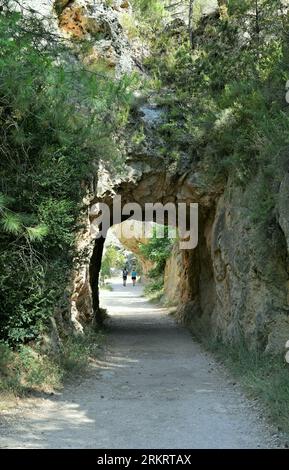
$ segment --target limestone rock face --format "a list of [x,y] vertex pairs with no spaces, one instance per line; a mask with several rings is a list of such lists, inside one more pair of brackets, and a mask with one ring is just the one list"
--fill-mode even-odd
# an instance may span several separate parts
[[[172,20],[172,25],[176,22],[173,20],[182,20],[186,25],[188,22],[188,14],[189,2],[184,2],[172,0],[167,0],[166,7],[169,13]],[[205,0],[198,3],[197,7],[198,9],[198,14],[203,15],[209,15],[216,12],[218,9],[218,0]]]
[[251,347],[274,353],[284,351],[284,345],[289,336],[289,321],[287,251],[284,235],[276,221],[269,227],[252,223],[249,211],[246,207],[246,194],[238,188],[228,187],[219,199],[213,216],[206,221],[201,221],[200,229],[202,233],[196,255],[188,267],[191,274],[190,286],[195,285],[190,294],[190,302],[184,307],[180,298],[179,318],[183,319],[194,329],[202,328],[212,332],[217,337],[230,342],[244,341]]
[[[261,227],[251,222],[249,212],[243,204],[244,198],[240,190],[234,190],[230,197],[225,195],[219,201],[213,228],[211,248],[216,290],[216,302],[212,316],[213,326],[217,334],[225,335],[226,339],[235,340],[243,336],[254,347],[261,347],[270,350],[273,345],[280,318],[286,318],[287,299],[286,290],[287,276],[286,267],[282,261],[286,255],[282,238],[282,234],[278,226],[272,226],[270,236],[265,231],[269,228]],[[284,348],[284,341],[280,341],[279,348]],[[289,323],[286,334],[289,334]]]
[[164,280],[164,293],[165,301],[172,305],[180,305],[182,296],[182,291],[184,291],[183,260],[182,252],[179,249],[177,242],[173,247],[171,255],[167,261],[165,269]]
[[229,183],[223,194],[218,198],[217,203],[205,217],[201,215],[199,223],[199,246],[191,252],[179,250],[176,244],[167,264],[165,274],[165,291],[167,299],[178,305],[177,319],[184,322],[196,332],[209,332],[226,342],[245,341],[251,348],[273,353],[283,352],[285,344],[289,337],[289,294],[288,271],[288,222],[289,192],[288,176],[286,175],[281,185],[278,204],[279,212],[279,223],[273,219],[270,227],[253,222],[247,205],[248,195],[239,188],[235,188]]
[[84,58],[85,66],[98,65],[101,61],[101,65],[114,68],[117,77],[124,73],[130,73],[135,67],[134,59],[131,48],[120,21],[121,15],[124,11],[128,11],[130,7],[129,2],[125,1],[121,1],[111,2],[111,5],[104,1],[97,2],[90,0],[71,0],[68,2],[65,0],[59,0],[55,5],[58,15],[59,29],[66,35],[72,39],[89,39],[92,43],[91,50],[87,52]]
[[24,14],[29,14],[29,11],[43,19],[43,23],[47,23],[49,29],[72,40],[85,39],[91,41],[91,49],[83,56],[83,61],[86,66],[97,66],[113,68],[117,78],[125,73],[130,73],[135,69],[138,62],[137,57],[135,57],[136,49],[131,46],[121,24],[122,15],[129,12],[131,8],[128,0],[113,0],[109,3],[104,0],[97,1],[91,0],[22,0],[21,7],[17,6],[17,9],[22,9]]
[[[33,10],[33,13],[37,13],[43,16],[51,16],[55,13],[53,12],[55,3],[54,0],[22,0],[19,4],[23,8],[23,12],[25,15],[25,9],[28,14],[28,12],[26,9],[30,10],[29,9]],[[57,0],[57,4],[58,3],[62,2],[64,5],[65,1],[66,0]]]

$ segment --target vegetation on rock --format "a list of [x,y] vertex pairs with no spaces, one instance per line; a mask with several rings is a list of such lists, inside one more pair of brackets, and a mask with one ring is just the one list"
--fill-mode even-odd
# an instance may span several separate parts
[[116,166],[122,158],[115,141],[116,129],[124,125],[130,100],[129,85],[131,81],[127,76],[117,81],[103,74],[92,73],[84,68],[78,58],[62,39],[47,31],[41,21],[32,15],[24,16],[6,7],[0,15],[0,171],[0,338],[13,346],[32,340],[47,328],[50,319],[58,311],[65,311],[69,306],[66,289],[70,281],[79,216],[83,207],[82,199],[94,183],[95,165],[100,159]]
[[[67,339],[58,358],[42,355],[40,339],[50,326],[50,319],[69,310],[68,288],[74,264],[76,234],[80,228],[80,216],[84,208],[83,198],[97,187],[96,170],[100,159],[119,171],[122,161],[122,145],[118,138],[120,131],[123,141],[129,135],[130,144],[141,157],[146,138],[144,130],[132,114],[126,129],[131,102],[130,88],[134,79],[124,75],[116,81],[106,60],[100,59],[90,43],[71,36],[69,41],[46,29],[37,16],[15,12],[12,0],[5,0],[0,13],[0,372],[3,386],[17,390],[42,383],[50,376],[50,383],[59,383],[64,370],[86,363],[91,350],[85,338]],[[232,335],[249,318],[247,307],[255,293],[248,288],[249,273],[265,299],[248,335],[263,352],[268,344],[272,323],[288,325],[288,298],[285,306],[285,285],[288,290],[288,265],[285,233],[281,231],[277,203],[281,181],[288,170],[289,116],[285,85],[288,78],[289,60],[288,38],[289,20],[288,8],[282,0],[218,0],[219,8],[204,16],[201,10],[201,1],[185,1],[185,16],[172,20],[168,3],[160,0],[132,0],[134,18],[123,16],[123,27],[132,41],[136,38],[144,45],[145,59],[139,68],[147,74],[146,95],[152,95],[164,112],[161,121],[149,128],[158,146],[152,155],[164,157],[180,175],[184,173],[183,161],[192,166],[205,187],[223,186],[226,205],[234,204],[239,212],[233,225],[223,210],[219,210],[220,224],[217,233],[240,231],[250,248],[238,247],[228,238],[209,255],[212,266],[207,275],[220,285],[225,281],[229,264],[231,280],[236,267],[239,293],[242,279],[246,280],[239,306],[232,295],[235,321]],[[269,388],[268,401],[277,402],[276,416],[285,413],[285,399],[288,395],[287,371],[279,359],[265,367],[260,352],[242,351],[234,356],[233,345],[230,356],[244,370],[249,362],[255,389],[266,386],[264,375],[280,379],[282,394],[278,395],[275,388]],[[143,256],[155,263],[147,291],[162,291],[165,265],[173,243],[168,237],[160,239],[155,232],[150,242],[139,247]],[[103,258],[102,277],[108,276],[112,266],[120,267],[124,260],[110,247]],[[282,211],[286,220],[286,191]],[[134,105],[137,109],[142,98],[135,97]],[[65,2],[59,1],[57,11],[61,12]],[[87,50],[91,57],[84,67]],[[93,39],[104,40],[102,32]]]
[[[164,155],[179,160],[184,154],[198,164],[204,179],[211,184],[233,177],[235,184],[245,187],[254,180],[254,186],[249,204],[255,222],[267,220],[272,216],[279,184],[288,163],[288,137],[289,121],[288,106],[285,100],[285,86],[288,76],[289,54],[287,45],[289,21],[288,12],[281,0],[270,1],[266,0],[240,2],[231,0],[227,2],[220,2],[220,8],[226,7],[227,15],[220,15],[216,12],[206,16],[201,16],[194,22],[193,39],[191,44],[186,25],[180,23],[176,29],[166,24],[165,19],[156,25],[150,21],[154,14],[148,7],[146,13],[150,12],[149,18],[144,16],[146,40],[150,40],[151,53],[144,63],[154,80],[152,84],[160,89],[159,104],[165,106],[168,116],[159,131],[165,143]],[[160,4],[155,0],[154,5]]]
[[164,227],[156,225],[153,228],[152,236],[147,243],[140,243],[139,248],[142,256],[154,263],[154,267],[148,272],[149,281],[144,291],[148,294],[158,293],[158,294],[162,293],[164,282],[164,271],[167,259],[170,255],[173,244],[175,240],[169,236],[169,226]]
[[104,254],[102,259],[101,270],[100,275],[102,280],[106,280],[104,279],[111,277],[112,273],[113,273],[113,269],[117,269],[120,270],[125,266],[126,262],[126,257],[122,250],[121,249],[117,249],[114,245],[109,245],[111,246],[108,246]]

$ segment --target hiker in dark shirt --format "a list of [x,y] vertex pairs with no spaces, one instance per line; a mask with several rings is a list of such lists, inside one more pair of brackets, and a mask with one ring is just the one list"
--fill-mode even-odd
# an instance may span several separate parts
[[127,277],[128,275],[128,271],[126,267],[125,266],[122,272],[123,282],[123,286],[126,286]]

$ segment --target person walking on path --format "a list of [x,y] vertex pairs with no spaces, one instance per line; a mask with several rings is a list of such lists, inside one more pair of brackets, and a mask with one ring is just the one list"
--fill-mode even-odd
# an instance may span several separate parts
[[136,282],[137,274],[135,270],[132,270],[131,275],[133,286],[135,286]]
[[128,271],[126,267],[125,266],[122,272],[123,282],[123,286],[126,286],[127,277],[128,275]]

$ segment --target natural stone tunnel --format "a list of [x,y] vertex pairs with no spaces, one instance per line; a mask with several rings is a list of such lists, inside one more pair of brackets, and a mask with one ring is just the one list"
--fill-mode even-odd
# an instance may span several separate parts
[[[75,290],[78,294],[77,300],[73,307],[82,306],[77,315],[79,319],[89,318],[93,315],[84,309],[98,312],[98,297],[97,286],[104,239],[94,239],[94,232],[93,223],[98,214],[96,205],[100,202],[105,203],[110,208],[112,214],[112,208],[116,195],[121,196],[121,206],[130,203],[137,203],[144,210],[146,203],[160,203],[164,205],[172,202],[176,205],[180,202],[185,203],[189,207],[190,203],[200,203],[201,215],[205,222],[208,218],[207,214],[214,210],[216,193],[206,191],[199,185],[197,176],[190,172],[185,175],[167,172],[161,167],[161,160],[159,169],[155,169],[143,162],[136,161],[126,165],[126,179],[114,181],[101,167],[98,177],[97,194],[89,200],[88,211],[89,215],[87,220],[86,231],[80,235],[80,251],[85,252],[85,259],[89,266],[89,270],[81,268],[83,282],[78,284]],[[92,302],[81,302],[80,299],[90,291]],[[186,283],[186,275],[184,275],[184,286]],[[129,216],[122,216],[122,221]],[[186,253],[187,258],[191,257]]]
[[[174,304],[178,307],[177,318],[196,330],[209,331],[226,341],[239,341],[242,337],[252,346],[268,351],[278,351],[284,347],[283,340],[288,334],[288,317],[286,308],[288,291],[288,276],[286,264],[286,246],[284,234],[278,226],[272,226],[275,250],[267,256],[268,269],[274,273],[274,278],[265,276],[262,271],[262,249],[266,240],[266,234],[251,227],[247,212],[238,202],[244,197],[239,190],[230,190],[219,188],[205,188],[193,166],[183,175],[176,172],[165,171],[161,159],[158,169],[138,160],[127,163],[124,179],[113,180],[102,168],[98,176],[98,192],[89,200],[86,233],[82,235],[81,239],[87,254],[86,261],[78,273],[78,284],[75,284],[73,318],[78,327],[89,321],[101,321],[98,294],[98,280],[104,239],[94,239],[90,232],[92,222],[96,216],[94,206],[100,201],[105,202],[111,208],[116,195],[121,196],[123,205],[130,202],[138,203],[143,209],[147,202],[172,202],[199,203],[199,245],[193,250],[180,250],[175,246],[168,264],[166,276],[173,276],[173,283],[169,288],[174,290]],[[173,274],[169,272],[170,262],[173,267]]]
[[[199,292],[199,280],[200,276],[207,281],[208,278],[212,277],[212,267],[210,264],[210,260],[205,257],[209,253],[205,249],[205,241],[201,236],[201,245],[204,250],[201,261],[201,253],[199,247],[192,249],[182,249],[181,251],[177,242],[175,248],[180,253],[181,259],[181,273],[178,274],[181,281],[178,293],[173,300],[173,304],[185,305],[189,303],[190,307],[193,307],[196,313],[201,314],[201,304]],[[105,239],[102,237],[95,240],[89,265],[89,279],[92,302],[92,308],[95,321],[99,324],[102,322],[102,312],[99,306],[99,294],[98,290],[99,280],[99,275],[104,244]],[[185,313],[180,309],[180,316],[183,316],[183,320],[186,322]],[[168,223],[167,218],[165,217],[165,225]],[[207,306],[203,305],[205,312]],[[208,292],[206,296],[208,303]],[[205,258],[206,262],[203,262]]]
[[[188,197],[188,188],[189,182],[183,186],[186,192],[182,192],[179,180],[175,175],[171,176],[162,172],[158,174],[154,171],[154,176],[147,174],[138,181],[133,183],[129,182],[122,184],[117,189],[117,195],[121,197],[122,208],[129,203],[138,204],[142,211],[142,220],[144,221],[145,215],[144,211],[146,204],[151,203],[155,204],[160,202],[164,207],[169,202],[173,202],[177,206],[177,202],[185,202],[188,208],[190,204],[195,202],[204,198],[204,202],[201,208],[202,217],[205,219],[205,215],[211,211],[211,207],[214,203],[212,199],[198,191],[197,185],[191,189],[191,198]],[[90,282],[93,301],[93,309],[97,316],[98,308],[98,293],[97,289],[98,283],[98,275],[100,267],[104,238],[97,238],[92,249],[92,254],[90,262]],[[114,197],[111,191],[106,192],[100,198],[98,197],[97,202],[103,201],[112,209]],[[90,224],[93,224],[94,219],[98,215],[96,210],[97,204],[94,199],[90,213]],[[185,286],[187,282],[186,297],[192,299],[188,292],[192,286],[189,280],[189,269],[188,275],[184,274],[183,278]],[[186,265],[185,258],[190,259],[190,250],[181,250],[188,253],[184,257],[184,261]],[[166,211],[164,213],[164,223],[168,224],[168,215]],[[122,216],[121,222],[123,222],[129,216]],[[192,196],[196,193],[196,199]],[[193,184],[192,179],[190,184]],[[187,216],[189,219],[189,212]]]

